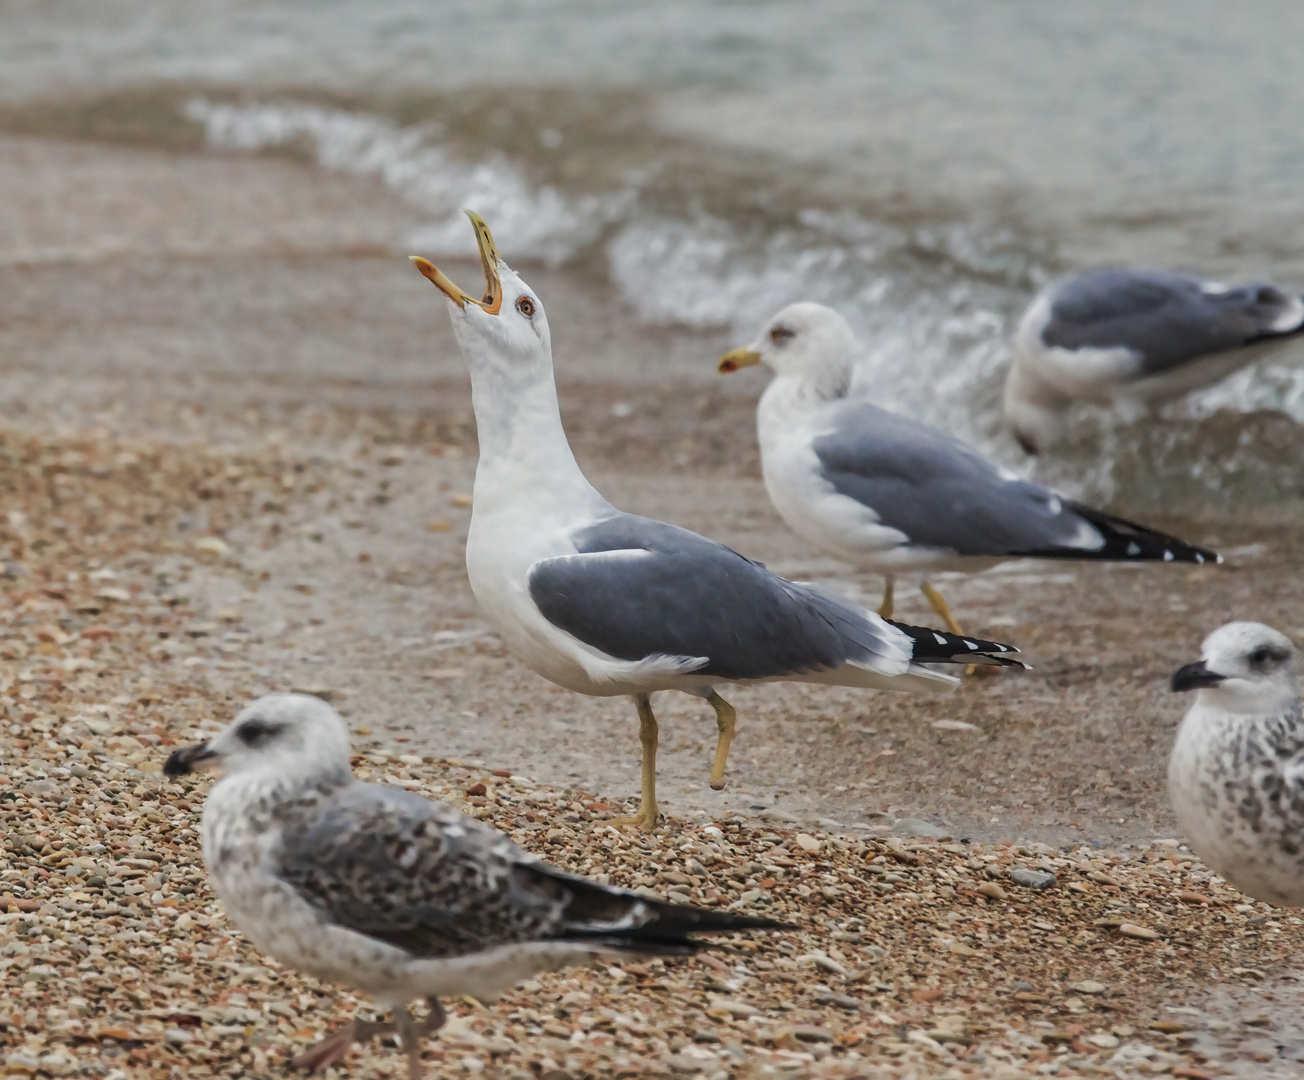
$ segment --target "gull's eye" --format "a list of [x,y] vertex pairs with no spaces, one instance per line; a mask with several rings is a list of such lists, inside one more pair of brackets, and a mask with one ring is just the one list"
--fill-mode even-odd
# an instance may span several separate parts
[[780,325],[774,327],[770,330],[769,335],[773,343],[777,345],[784,345],[789,340],[796,336],[796,332],[784,326]]
[[516,307],[519,312],[528,319],[532,317],[536,311],[536,306],[534,301],[528,296],[521,296],[516,303]]
[[243,722],[236,731],[236,735],[246,746],[255,747],[265,744],[283,729],[283,725],[255,717]]

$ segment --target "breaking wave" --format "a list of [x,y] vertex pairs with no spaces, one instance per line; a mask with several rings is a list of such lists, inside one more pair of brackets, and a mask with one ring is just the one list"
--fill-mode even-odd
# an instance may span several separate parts
[[195,98],[184,107],[214,147],[245,151],[304,146],[321,167],[380,179],[429,219],[406,242],[436,255],[467,257],[471,241],[459,208],[470,205],[490,220],[501,248],[516,260],[540,260],[552,266],[595,257],[630,307],[647,322],[728,331],[742,344],[780,307],[799,299],[817,299],[844,312],[863,342],[854,386],[882,404],[954,433],[1024,474],[1036,474],[1073,494],[1136,512],[1215,517],[1259,511],[1304,514],[1304,488],[1295,465],[1304,455],[1304,368],[1287,353],[1275,354],[1150,418],[1113,417],[1088,409],[1075,419],[1063,451],[1035,463],[1001,429],[999,392],[1009,360],[1008,336],[1026,301],[1058,270],[1051,245],[1002,227],[943,220],[903,223],[864,207],[796,206],[758,221],[740,194],[738,213],[693,209],[691,198],[668,209],[655,187],[658,169],[630,170],[624,181],[603,192],[576,191],[531,179],[530,163],[490,149],[473,161],[443,145],[440,123],[403,126],[371,114],[309,105],[236,105]]

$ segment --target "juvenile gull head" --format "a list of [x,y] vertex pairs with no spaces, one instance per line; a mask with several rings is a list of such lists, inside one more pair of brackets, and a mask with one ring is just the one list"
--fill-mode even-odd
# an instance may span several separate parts
[[1181,724],[1169,765],[1169,793],[1180,825],[1193,846],[1209,866],[1241,890],[1258,899],[1285,906],[1304,906],[1304,722],[1301,717],[1296,648],[1287,636],[1261,623],[1233,622],[1218,629],[1204,641],[1201,660],[1178,669],[1171,682],[1175,692],[1194,691],[1197,697]]
[[349,742],[347,730],[337,712],[317,697],[294,694],[267,695],[243,710],[221,733],[204,744],[172,753],[164,768],[169,775],[220,770],[228,776],[253,776],[267,783],[301,782],[308,778],[345,778],[349,770]]
[[[227,774],[209,793],[202,817],[204,856],[212,884],[232,921],[259,947],[289,967],[368,993],[393,1014],[392,1022],[350,1025],[301,1056],[297,1063],[314,1071],[338,1061],[353,1043],[383,1033],[399,1033],[408,1056],[410,1077],[420,1076],[421,1037],[443,1023],[440,996],[467,994],[486,1001],[533,974],[622,954],[686,955],[700,947],[693,934],[776,927],[769,921],[658,901],[587,881],[540,861],[488,826],[404,789],[358,782],[350,773],[348,731],[336,711],[316,697],[280,693],[256,700],[211,741],[172,753],[164,768],[169,776],[220,768]],[[404,1007],[417,996],[427,998],[431,1017],[419,1025]]]

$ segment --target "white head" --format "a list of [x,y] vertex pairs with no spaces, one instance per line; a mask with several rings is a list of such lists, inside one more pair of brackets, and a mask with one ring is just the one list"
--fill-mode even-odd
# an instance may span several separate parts
[[528,374],[542,365],[551,379],[551,355],[550,332],[542,305],[532,290],[500,257],[486,222],[475,213],[464,210],[473,225],[486,282],[483,298],[477,299],[453,283],[445,274],[423,257],[411,256],[412,262],[446,297],[454,332],[471,369],[488,368],[507,378],[515,374]]
[[1262,713],[1284,709],[1297,700],[1299,693],[1296,648],[1287,636],[1263,624],[1248,622],[1233,622],[1220,627],[1207,637],[1203,644],[1201,661],[1182,667],[1173,677],[1171,685],[1174,692],[1195,690],[1225,711]]
[[750,346],[727,353],[719,360],[718,372],[731,373],[749,365],[765,364],[779,376],[797,379],[814,396],[822,400],[830,400],[844,396],[850,387],[857,346],[855,335],[844,317],[832,309],[818,303],[802,302],[789,305],[772,318],[757,339]]
[[349,775],[350,741],[345,723],[336,711],[319,698],[300,694],[273,694],[262,697],[241,711],[224,730],[206,743],[173,752],[163,768],[169,777],[197,771],[221,770],[231,774],[265,773],[278,779],[312,781]]

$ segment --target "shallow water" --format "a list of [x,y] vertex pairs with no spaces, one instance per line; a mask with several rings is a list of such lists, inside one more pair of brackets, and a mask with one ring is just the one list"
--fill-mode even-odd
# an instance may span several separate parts
[[[328,169],[378,177],[420,211],[427,224],[393,242],[437,257],[470,252],[470,235],[456,210],[471,204],[488,218],[508,259],[566,265],[610,279],[637,316],[651,323],[727,329],[741,343],[782,303],[814,297],[844,310],[862,336],[861,383],[880,401],[968,437],[1016,468],[1034,468],[1000,430],[997,404],[1011,324],[1036,287],[1066,269],[1108,261],[1172,264],[1226,277],[1265,276],[1304,286],[1304,234],[1296,192],[1304,167],[1304,81],[1292,78],[1304,10],[1288,3],[1035,6],[1010,0],[982,5],[672,3],[642,8],[577,2],[192,3],[180,7],[153,0],[0,4],[0,95],[13,101],[168,82],[172,106],[201,129],[210,146],[236,152],[288,149]],[[1300,515],[1304,497],[1294,464],[1304,447],[1304,349],[1288,349],[1168,412],[1162,422],[1120,423],[1085,414],[1067,450],[1037,468],[1063,487],[1123,507],[1209,515]]]

